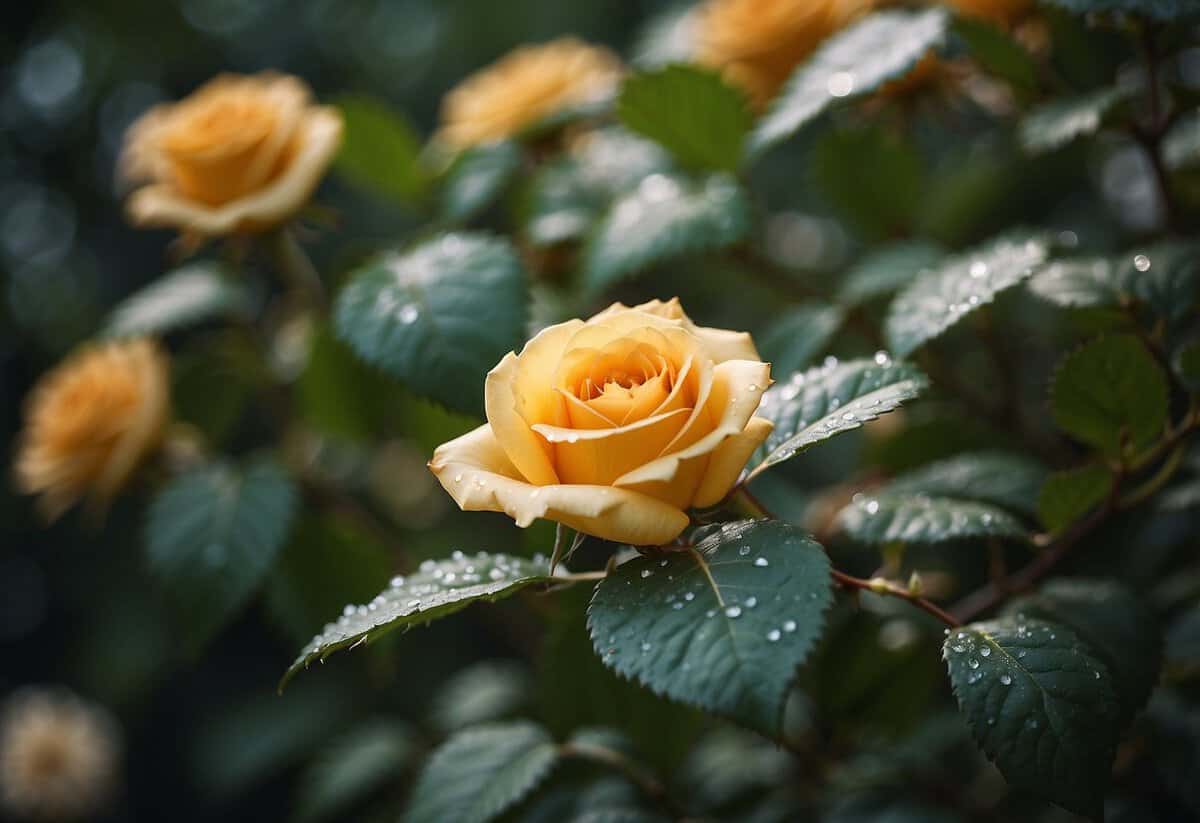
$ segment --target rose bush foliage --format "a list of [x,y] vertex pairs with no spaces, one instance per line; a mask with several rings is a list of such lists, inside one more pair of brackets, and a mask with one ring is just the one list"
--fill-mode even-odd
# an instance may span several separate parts
[[[285,676],[285,684],[314,662],[461,611],[508,638],[523,664],[480,663],[444,685],[417,741],[374,728],[318,762],[312,807],[364,808],[376,783],[424,754],[403,789],[406,820],[871,820],[1188,819],[1197,814],[1197,680],[1200,277],[1196,48],[1200,12],[1185,3],[873,2],[708,0],[656,17],[627,55],[569,37],[519,48],[452,88],[423,147],[397,112],[377,100],[318,106],[301,80],[283,75],[222,76],[184,100],[152,109],[129,131],[123,164],[133,222],[178,229],[201,259],[128,300],[109,328],[187,340],[197,324],[232,331],[240,376],[220,388],[237,402],[224,420],[193,414],[186,390],[170,416],[164,346],[142,338],[85,349],[49,375],[31,397],[16,475],[56,515],[85,496],[107,505],[119,490],[149,489],[146,552],[157,583],[180,605],[189,648],[205,649],[255,597],[311,637]],[[410,227],[381,242],[348,224],[325,230],[314,266],[302,217],[327,167],[358,196],[408,213]],[[376,682],[427,674],[416,637],[363,652]],[[396,547],[388,562],[372,563],[340,530],[348,524]]]

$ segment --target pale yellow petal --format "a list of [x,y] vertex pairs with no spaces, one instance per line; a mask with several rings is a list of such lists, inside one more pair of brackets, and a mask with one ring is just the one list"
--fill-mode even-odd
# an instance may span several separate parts
[[444,488],[464,510],[504,512],[514,519],[518,526],[526,527],[539,518],[549,519],[602,539],[637,545],[661,545],[674,539],[689,525],[688,517],[680,509],[633,491],[595,485],[561,485],[535,486],[524,482],[487,424],[437,448],[430,467]]
[[713,452],[724,439],[743,431],[757,409],[763,393],[770,382],[770,364],[750,361],[727,361],[714,367],[712,385],[704,410],[705,417],[710,427],[684,447],[670,452],[613,480],[615,486],[632,487],[653,482],[671,482],[683,461]]
[[552,452],[548,443],[537,435],[518,411],[517,402],[522,395],[518,394],[514,383],[518,365],[518,356],[510,352],[499,364],[488,373],[485,382],[485,403],[487,419],[508,458],[526,480],[537,485],[545,485],[557,483],[559,479],[552,462]]
[[752,417],[744,430],[723,440],[710,455],[707,470],[691,504],[701,508],[715,505],[723,499],[738,478],[753,452],[764,442],[774,428],[773,423],[765,418]]
[[608,485],[618,477],[651,459],[672,439],[690,413],[688,409],[681,409],[614,429],[597,429],[579,430],[537,424],[533,430],[552,445],[554,452],[558,481],[562,483]]
[[148,185],[134,192],[128,202],[129,216],[135,224],[146,226],[174,226],[199,235],[217,236],[237,231],[257,231],[272,227],[286,220],[307,202],[340,146],[343,127],[340,114],[332,107],[315,107],[307,113],[301,128],[304,136],[297,153],[280,176],[252,194],[219,206],[207,206],[184,198],[168,185],[159,183]]

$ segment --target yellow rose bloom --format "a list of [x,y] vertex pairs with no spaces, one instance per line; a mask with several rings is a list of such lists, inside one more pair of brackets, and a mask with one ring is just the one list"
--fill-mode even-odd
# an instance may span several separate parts
[[469,77],[448,93],[442,101],[440,139],[453,149],[460,149],[513,136],[540,121],[574,107],[601,101],[615,92],[622,70],[619,58],[607,49],[590,45],[568,36],[540,45],[521,47]]
[[127,132],[121,162],[122,176],[132,183],[145,183],[129,199],[128,212],[133,223],[145,226],[173,226],[193,235],[216,236],[239,231],[262,231],[285,221],[307,202],[340,146],[343,120],[335,108],[313,105],[308,87],[298,78],[266,72],[256,76],[220,75],[178,103],[155,106],[136,121]]
[[770,365],[761,361],[749,334],[695,326],[675,299],[629,307],[617,303],[587,321],[573,320],[546,328],[525,345],[520,354],[510,353],[488,374],[485,386],[486,424],[436,449],[429,467],[462,509],[506,512],[523,528],[538,518],[547,518],[596,537],[637,545],[658,545],[675,539],[690,522],[685,509],[715,505],[729,492],[753,451],[766,439],[773,426],[768,420],[753,416],[770,380]]
[[168,418],[169,394],[169,371],[166,356],[149,340],[133,340],[90,347],[78,352],[40,380],[28,399],[25,425],[15,466],[17,484],[25,493],[41,495],[41,505],[49,517],[56,517],[87,495],[95,506],[104,507],[124,484],[136,466],[160,440]]
[[976,17],[992,21],[1002,25],[1009,25],[1017,21],[1029,11],[1032,5],[1032,0],[945,0],[945,4],[954,9],[963,16]]
[[841,29],[875,4],[875,0],[710,0],[697,10],[696,33],[696,58],[700,63],[720,70],[727,81],[743,89],[756,107],[762,108],[776,95],[791,74],[827,37]]

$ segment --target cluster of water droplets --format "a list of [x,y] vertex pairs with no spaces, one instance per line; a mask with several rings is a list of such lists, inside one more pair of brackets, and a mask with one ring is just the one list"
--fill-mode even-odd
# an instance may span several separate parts
[[424,560],[411,576],[398,575],[392,578],[387,589],[366,604],[346,606],[337,620],[326,624],[305,650],[308,654],[366,633],[389,622],[463,599],[494,593],[524,579],[549,575],[546,557],[539,554],[530,559],[482,552],[471,556],[456,550],[447,561]]

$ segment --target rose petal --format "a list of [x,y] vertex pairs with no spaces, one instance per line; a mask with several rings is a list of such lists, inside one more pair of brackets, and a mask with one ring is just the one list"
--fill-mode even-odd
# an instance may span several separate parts
[[677,508],[633,491],[596,485],[554,485],[536,486],[525,482],[496,439],[490,427],[486,424],[439,447],[429,466],[442,485],[463,510],[504,512],[514,519],[518,526],[525,527],[538,518],[545,518],[603,539],[636,545],[659,545],[675,539],[689,524],[688,516]]
[[513,391],[518,365],[518,357],[510,352],[488,374],[485,381],[485,405],[488,422],[511,462],[525,479],[537,485],[556,484],[559,479],[551,459],[552,450],[548,443],[536,435],[516,408],[516,398],[529,395]]
[[695,424],[694,433],[699,435],[681,448],[676,449],[615,479],[613,485],[625,487],[654,482],[669,482],[674,478],[682,461],[713,452],[724,439],[742,432],[757,409],[763,393],[770,382],[770,367],[768,363],[732,360],[717,365],[713,371],[712,387],[704,408],[706,419],[711,422],[711,429]]
[[[681,409],[614,429],[597,429],[579,430],[538,424],[532,428],[553,446],[555,458],[554,463],[559,482],[573,484],[592,484],[607,485],[620,476],[642,464],[652,455],[658,454],[665,445],[671,441],[690,413],[689,409]],[[503,435],[498,435],[503,443]]]
[[751,455],[766,439],[774,428],[774,423],[764,418],[752,417],[744,430],[723,440],[710,455],[707,472],[695,494],[692,505],[701,508],[715,505],[723,499],[737,480]]
[[683,309],[678,297],[673,297],[666,302],[656,299],[630,308],[619,302],[613,304],[593,317],[592,320],[602,319],[607,320],[631,311],[672,321],[692,333],[702,341],[715,363],[720,363],[729,360],[761,360],[750,335],[746,333],[699,326],[694,323]]
[[343,126],[340,114],[332,107],[313,107],[306,115],[304,123],[300,126],[303,136],[295,156],[280,176],[253,194],[216,207],[209,207],[183,198],[168,185],[150,184],[134,192],[128,203],[129,216],[135,224],[149,226],[176,226],[200,235],[220,235],[239,230],[253,231],[268,228],[286,220],[309,199],[341,143]]

